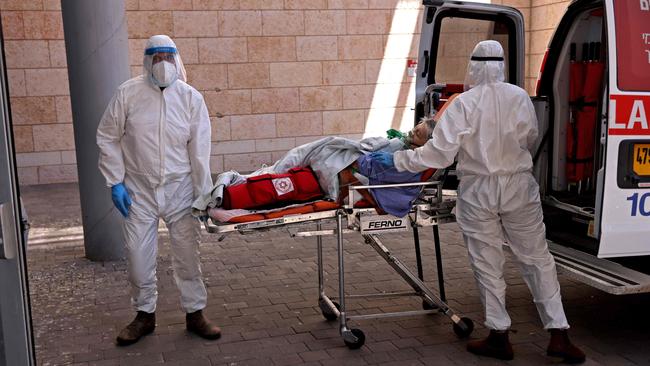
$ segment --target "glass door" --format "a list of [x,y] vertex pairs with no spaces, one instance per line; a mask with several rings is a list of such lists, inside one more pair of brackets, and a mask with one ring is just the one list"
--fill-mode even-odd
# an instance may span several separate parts
[[9,107],[8,88],[3,40],[0,36],[0,48],[2,52],[0,59],[0,366],[8,365],[35,365],[35,358],[28,290],[25,251],[27,225],[23,218],[18,192]]

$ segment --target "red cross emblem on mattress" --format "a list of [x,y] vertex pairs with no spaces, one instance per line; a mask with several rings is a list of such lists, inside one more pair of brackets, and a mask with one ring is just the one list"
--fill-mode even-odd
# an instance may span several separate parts
[[277,178],[272,180],[275,189],[278,195],[284,195],[294,190],[293,184],[290,178],[288,177],[285,177],[281,178]]

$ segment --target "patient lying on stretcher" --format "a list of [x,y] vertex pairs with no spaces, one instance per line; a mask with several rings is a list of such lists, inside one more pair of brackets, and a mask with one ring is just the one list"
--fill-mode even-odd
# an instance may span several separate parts
[[[398,172],[394,167],[387,169],[373,159],[371,155],[365,153],[354,162],[338,173],[339,184],[340,188],[338,202],[342,203],[349,191],[346,187],[352,185],[373,185],[418,182],[422,179],[422,173]],[[417,196],[421,187],[397,187],[366,190],[358,190],[363,199],[359,204],[364,204],[375,208],[379,214],[389,213],[401,217],[407,214],[412,202]],[[388,131],[389,138],[399,138],[403,144],[402,149],[413,149],[424,145],[431,136],[435,123],[433,119],[429,118],[422,121],[406,134],[393,130]]]
[[[193,205],[194,214],[199,216],[211,208],[224,210],[245,209],[249,212],[258,212],[275,208],[282,205],[296,203],[296,201],[267,203],[268,196],[281,197],[284,189],[300,193],[302,188],[297,185],[314,186],[309,180],[310,174],[315,185],[320,198],[341,204],[348,194],[348,185],[359,185],[419,182],[422,173],[398,172],[393,168],[387,169],[373,161],[369,153],[377,151],[393,152],[398,150],[415,148],[423,145],[431,136],[435,122],[430,118],[422,121],[406,134],[391,129],[386,137],[370,137],[358,141],[340,137],[329,136],[292,149],[273,165],[261,168],[251,174],[243,175],[235,171],[224,172],[218,175],[212,191],[196,200]],[[379,213],[388,213],[401,217],[407,214],[412,202],[420,191],[420,187],[400,187],[359,191],[366,205],[370,207],[375,207]],[[312,192],[306,192],[301,198],[316,199]],[[282,184],[282,179],[296,173],[296,180],[286,180]],[[252,189],[251,183],[260,183],[261,190]],[[307,166],[312,170],[305,174],[306,169],[295,169]],[[258,205],[256,201],[261,197],[262,204]],[[251,197],[245,197],[249,192]]]

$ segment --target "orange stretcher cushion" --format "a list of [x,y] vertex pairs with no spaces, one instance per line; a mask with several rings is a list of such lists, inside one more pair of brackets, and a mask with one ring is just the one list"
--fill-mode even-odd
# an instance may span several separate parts
[[287,208],[283,210],[271,212],[264,215],[266,219],[271,219],[278,218],[289,215],[303,214],[308,213],[314,212],[314,208],[312,204],[309,204],[304,206],[298,207],[293,207]]
[[233,223],[241,223],[257,221],[264,220],[265,216],[262,214],[246,214],[248,215],[244,215],[231,218],[228,222]]
[[335,209],[340,208],[340,205],[335,202],[329,201],[317,201],[311,204],[314,208],[314,212],[317,212],[331,210]]
[[[221,209],[212,209],[211,215],[214,219],[222,222],[235,223],[241,223],[264,220],[275,219],[290,215],[306,214],[307,213],[331,210],[339,208],[341,206],[334,202],[321,200],[313,202],[307,203],[303,205],[295,205],[282,209],[276,209],[265,212],[258,212],[247,214],[243,214],[239,216],[229,217],[225,222],[223,217],[220,218],[219,212],[225,212]],[[245,210],[239,210],[245,212]]]

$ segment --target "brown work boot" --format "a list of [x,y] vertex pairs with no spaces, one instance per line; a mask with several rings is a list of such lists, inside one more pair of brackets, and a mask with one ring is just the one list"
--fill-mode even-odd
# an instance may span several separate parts
[[220,328],[212,323],[203,315],[202,310],[197,311],[192,313],[186,313],[186,326],[187,330],[196,334],[205,339],[214,340],[220,338],[221,332]]
[[118,345],[123,346],[129,345],[137,342],[142,337],[153,332],[156,326],[155,313],[149,313],[142,311],[138,311],[135,319],[120,332],[116,339]]
[[484,339],[469,341],[467,344],[467,350],[473,354],[495,358],[503,360],[513,360],[514,355],[511,343],[509,342],[508,331],[504,331],[490,330],[488,337]]
[[574,345],[573,345],[569,339],[567,329],[549,329],[551,337],[547,350],[547,355],[550,356],[563,358],[563,362],[573,364],[581,363],[585,362],[586,357],[584,352]]

